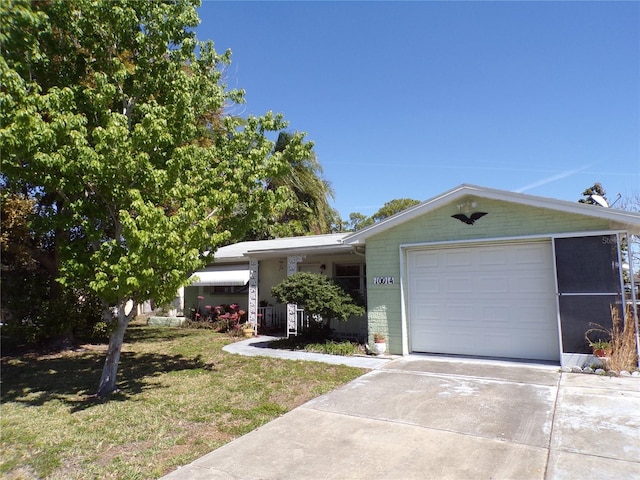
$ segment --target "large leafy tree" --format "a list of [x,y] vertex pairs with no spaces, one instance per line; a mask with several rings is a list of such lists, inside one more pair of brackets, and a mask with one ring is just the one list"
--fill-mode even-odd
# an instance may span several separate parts
[[415,199],[405,198],[401,198],[399,199],[395,199],[385,203],[377,212],[372,215],[372,218],[375,222],[379,222],[404,210],[413,206],[417,205],[421,202]]
[[266,188],[266,179],[282,176],[291,162],[285,159],[308,157],[311,148],[300,134],[294,134],[284,150],[276,151],[267,134],[285,129],[283,117],[271,114],[243,119],[224,114],[228,106],[243,101],[243,91],[228,90],[223,82],[225,67],[230,63],[230,52],[218,54],[211,43],[199,43],[192,30],[199,22],[196,10],[198,0],[151,1],[143,0],[53,0],[44,2],[5,0],[0,7],[3,22],[1,42],[0,143],[3,158],[2,181],[5,192],[18,192],[36,203],[29,227],[40,244],[50,245],[51,270],[64,288],[89,288],[102,302],[105,317],[113,325],[107,356],[97,392],[102,397],[116,389],[116,375],[124,333],[135,311],[126,306],[151,298],[161,302],[172,299],[189,274],[205,263],[201,252],[240,238],[262,220],[288,205],[283,190]]
[[0,229],[2,305],[1,314],[3,336],[13,345],[38,343],[46,341],[51,345],[66,345],[74,334],[92,335],[100,333],[100,305],[87,289],[64,289],[50,272],[54,258],[52,245],[45,240],[40,243],[32,233],[30,218],[33,214],[36,202],[27,196],[14,194],[3,191],[1,197]]
[[381,208],[370,217],[367,217],[361,213],[355,212],[351,213],[349,221],[342,226],[346,230],[358,230],[379,222],[406,209],[419,204],[420,201],[408,198],[401,198],[399,199],[394,199],[385,203]]
[[373,218],[358,212],[353,212],[349,214],[349,220],[346,222],[344,222],[343,229],[347,231],[356,231],[366,227],[373,224],[374,222]]

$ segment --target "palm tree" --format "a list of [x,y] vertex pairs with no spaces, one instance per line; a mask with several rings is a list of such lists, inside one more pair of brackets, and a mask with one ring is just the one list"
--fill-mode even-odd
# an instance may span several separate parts
[[302,156],[292,154],[291,144],[297,136],[289,132],[280,132],[274,148],[274,153],[279,153],[285,156],[289,164],[287,171],[281,175],[268,179],[266,183],[266,188],[273,190],[284,187],[289,191],[293,200],[289,206],[275,218],[267,219],[268,224],[264,225],[262,232],[255,232],[251,234],[252,239],[329,233],[340,221],[338,212],[330,206],[329,200],[334,198],[334,192],[330,184],[323,176],[323,169],[314,152],[310,149],[309,154]]

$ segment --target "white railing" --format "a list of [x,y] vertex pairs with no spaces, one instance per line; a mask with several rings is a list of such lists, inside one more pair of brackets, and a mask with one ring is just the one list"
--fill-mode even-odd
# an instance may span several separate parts
[[[286,336],[299,334],[308,330],[311,324],[315,322],[302,308],[296,306],[296,330],[287,332],[287,306],[283,304],[278,304],[271,306],[258,308],[259,319],[259,324],[263,329],[264,332],[270,332],[279,331],[288,335]],[[363,316],[353,316],[348,321],[332,320],[331,325],[334,335],[339,338],[359,339],[366,340],[367,330],[367,318],[364,314]]]
[[262,307],[258,307],[259,323],[266,331],[283,329],[286,322],[286,305],[278,304],[274,306]]

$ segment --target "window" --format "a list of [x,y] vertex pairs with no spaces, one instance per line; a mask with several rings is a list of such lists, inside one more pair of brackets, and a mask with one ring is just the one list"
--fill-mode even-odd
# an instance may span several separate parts
[[241,286],[208,286],[204,287],[206,291],[204,292],[212,295],[217,294],[239,294],[248,293],[248,283]]
[[348,293],[355,299],[357,304],[366,305],[366,264],[335,264],[333,280],[337,283]]

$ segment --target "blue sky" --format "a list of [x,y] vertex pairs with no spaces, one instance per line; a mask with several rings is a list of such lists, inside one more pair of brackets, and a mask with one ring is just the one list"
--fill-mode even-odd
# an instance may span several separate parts
[[425,200],[464,183],[574,201],[596,181],[603,183],[611,202],[619,192],[625,196],[640,193],[640,2],[483,2],[302,2],[233,2],[205,0],[198,11],[202,21],[196,32],[200,40],[213,39],[218,52],[231,48],[233,62],[227,73],[228,86],[246,89],[246,104],[233,113],[261,115],[269,110],[283,113],[293,130],[306,132],[335,191],[334,206],[345,220],[352,211],[370,215],[395,197]]

